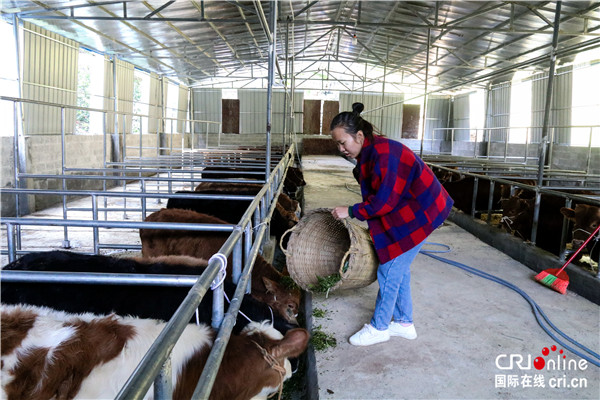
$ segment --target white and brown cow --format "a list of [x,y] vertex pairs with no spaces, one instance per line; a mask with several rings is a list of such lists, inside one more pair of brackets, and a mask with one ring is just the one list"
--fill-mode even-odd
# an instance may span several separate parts
[[[115,315],[101,316],[90,314],[70,314],[46,308],[22,305],[1,305],[1,359],[2,397],[11,400],[44,399],[102,399],[115,397],[165,326],[163,321],[120,317]],[[291,375],[288,357],[297,357],[306,349],[309,333],[301,328],[290,330],[283,336],[267,324],[251,323],[238,335],[232,335],[216,378],[210,398],[228,400],[262,398],[278,390],[283,381]],[[172,350],[173,386],[173,397],[179,399],[191,398],[210,351],[216,332],[208,326],[189,324]],[[152,388],[145,397],[152,398]]]

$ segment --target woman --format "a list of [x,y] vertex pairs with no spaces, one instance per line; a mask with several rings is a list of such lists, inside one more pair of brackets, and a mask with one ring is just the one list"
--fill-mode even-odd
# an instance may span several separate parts
[[410,265],[418,253],[424,241],[449,215],[453,201],[426,164],[407,147],[400,143],[378,135],[373,135],[373,126],[359,115],[365,107],[360,103],[353,103],[352,112],[341,112],[331,122],[331,135],[342,153],[357,160],[356,168],[363,201],[351,206],[338,206],[333,209],[332,214],[337,219],[351,217],[367,221],[380,264],[378,268],[378,279],[379,287],[374,314],[370,322],[350,338],[350,344],[364,346],[387,341],[392,336],[400,336],[409,339],[416,339],[417,335],[413,322],[410,283]]

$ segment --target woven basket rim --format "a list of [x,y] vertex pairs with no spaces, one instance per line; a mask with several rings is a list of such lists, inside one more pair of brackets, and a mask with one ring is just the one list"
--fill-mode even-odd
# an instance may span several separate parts
[[[326,208],[318,208],[308,211],[301,219],[297,225],[285,232],[280,241],[281,248],[288,259],[288,271],[294,280],[303,280],[296,283],[306,290],[313,291],[308,287],[315,283],[306,283],[307,277],[309,282],[314,282],[312,275],[325,277],[333,275],[325,271],[322,275],[313,273],[314,264],[306,260],[307,253],[312,252],[314,248],[319,248],[331,243],[313,243],[320,238],[309,235],[315,232],[318,222],[322,221],[321,216],[328,222],[333,222],[324,229],[331,231],[338,223],[340,235],[347,235],[349,248],[345,249],[346,242],[342,243],[343,248],[341,254],[338,248],[335,252],[341,256],[339,263],[334,261],[335,265],[329,264],[329,268],[335,268],[335,273],[339,274],[340,280],[331,287],[329,291],[346,288],[354,288],[367,286],[376,280],[376,273],[379,263],[368,230],[348,219],[336,220],[331,213],[332,209]],[[288,249],[284,249],[282,244],[286,234],[290,234]],[[297,248],[297,241],[302,240],[302,248]],[[301,253],[290,254],[290,249],[295,250]],[[303,229],[307,229],[306,235],[302,235]],[[319,257],[325,257],[321,251]],[[327,262],[333,262],[330,258]],[[320,216],[314,220],[316,215]]]

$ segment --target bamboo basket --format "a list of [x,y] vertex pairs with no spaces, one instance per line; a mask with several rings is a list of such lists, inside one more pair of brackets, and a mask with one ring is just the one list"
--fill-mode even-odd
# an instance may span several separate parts
[[[332,275],[339,274],[340,279],[328,290],[360,288],[367,286],[376,280],[379,262],[369,234],[367,229],[352,222],[348,219],[336,220],[331,213],[331,209],[319,208],[306,213],[296,226],[285,232],[280,241],[280,246],[286,257],[287,268],[291,278],[304,290],[314,291],[315,286],[319,283],[318,277],[328,277]],[[282,248],[283,239],[290,234],[286,249]]]

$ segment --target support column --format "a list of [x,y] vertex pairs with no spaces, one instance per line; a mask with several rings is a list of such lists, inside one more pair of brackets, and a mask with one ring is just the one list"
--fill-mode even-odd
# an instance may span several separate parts
[[[14,183],[16,188],[23,189],[27,189],[27,182],[20,179],[20,173],[27,173],[27,153],[24,135],[23,116],[23,107],[21,102],[15,102],[13,107],[14,119],[14,138],[13,142],[14,160]],[[13,13],[13,30],[15,43],[17,66],[18,92],[18,97],[22,98],[22,86],[23,79],[22,75],[21,56],[19,34],[19,18]],[[16,216],[19,217],[31,213],[28,197],[24,195],[18,195],[15,200]],[[17,229],[19,239],[17,245],[20,250],[20,227],[18,224]]]
[[423,150],[425,133],[426,117],[427,113],[428,81],[429,53],[430,51],[430,33],[432,29],[428,28],[427,33],[427,45],[426,58],[425,81],[423,107],[422,132],[421,139],[419,156],[422,157],[423,155]]
[[275,1],[269,1],[270,9],[268,27],[270,32],[269,55],[268,80],[267,97],[267,118],[266,141],[266,157],[265,180],[268,180],[270,174],[271,164],[271,135],[272,113],[272,95],[274,79],[276,58],[276,33],[277,5]]
[[[542,138],[540,146],[538,172],[538,177],[537,186],[541,187],[543,183],[544,168],[546,159],[548,141],[548,130],[550,111],[552,100],[553,81],[555,68],[559,28],[562,1],[556,3],[552,42],[552,46],[550,54],[550,63],[548,77],[545,106],[544,111],[542,131]],[[538,191],[535,202],[531,238],[531,242],[535,244],[536,239],[539,216],[540,196]]]
[[560,19],[561,6],[562,2],[558,1],[556,4],[553,35],[552,40],[552,46],[550,56],[550,62],[546,94],[546,99],[543,120],[541,146],[539,155],[538,186],[542,186],[544,166],[546,159],[548,140],[548,129],[550,112],[552,101],[552,95],[554,75],[558,42],[558,38]]

